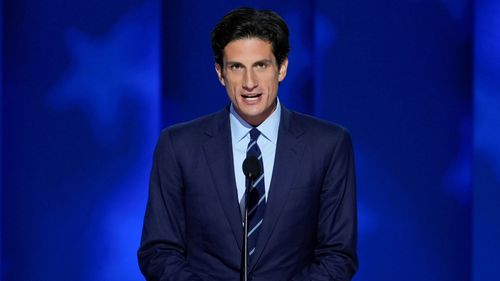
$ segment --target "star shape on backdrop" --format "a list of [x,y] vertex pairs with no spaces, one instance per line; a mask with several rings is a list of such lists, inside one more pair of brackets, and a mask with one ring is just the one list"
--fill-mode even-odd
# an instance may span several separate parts
[[158,9],[150,9],[145,5],[120,18],[109,32],[99,37],[93,37],[74,28],[68,30],[66,34],[67,49],[70,55],[70,64],[67,70],[55,84],[47,98],[48,104],[56,110],[67,111],[77,108],[83,112],[95,134],[99,138],[109,138],[114,139],[111,132],[117,132],[116,128],[125,125],[123,121],[127,111],[124,105],[125,101],[132,101],[154,106],[157,102],[159,91],[160,62],[159,57],[159,16],[153,17],[150,13],[158,13]]

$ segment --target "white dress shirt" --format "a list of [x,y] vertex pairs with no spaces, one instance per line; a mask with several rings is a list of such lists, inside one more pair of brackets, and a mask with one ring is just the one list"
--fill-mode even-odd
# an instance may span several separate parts
[[[253,127],[240,117],[235,110],[231,103],[230,110],[230,120],[232,144],[234,171],[237,189],[238,199],[241,205],[245,191],[245,176],[242,169],[242,164],[246,157],[247,146],[250,140],[250,131]],[[256,127],[261,133],[257,141],[257,143],[261,151],[264,169],[264,181],[266,201],[270,185],[272,175],[277,144],[277,139],[281,113],[281,106],[278,98],[276,108],[272,114],[263,122],[257,127]]]

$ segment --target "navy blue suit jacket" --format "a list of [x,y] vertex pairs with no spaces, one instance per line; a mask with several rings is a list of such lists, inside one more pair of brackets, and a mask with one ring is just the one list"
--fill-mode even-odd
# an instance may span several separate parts
[[[351,140],[347,131],[341,127],[309,116],[290,111],[283,107],[278,136],[274,169],[271,181],[264,221],[259,234],[256,251],[250,260],[249,269],[249,280],[257,281],[320,280],[351,280],[357,268],[357,224],[354,161]],[[243,233],[242,221],[238,202],[233,165],[229,113],[227,108],[221,111],[190,122],[173,126],[163,131],[156,146],[141,244],[138,254],[140,268],[147,280],[228,280],[239,281]]]

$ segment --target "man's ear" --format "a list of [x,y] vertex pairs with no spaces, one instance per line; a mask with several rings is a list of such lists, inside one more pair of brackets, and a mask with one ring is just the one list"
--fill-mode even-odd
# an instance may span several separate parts
[[279,70],[278,82],[282,82],[286,76],[287,72],[288,62],[288,58],[285,58],[281,64]]
[[224,75],[222,67],[217,63],[215,63],[215,69],[217,73],[218,77],[219,80],[222,85],[225,86]]

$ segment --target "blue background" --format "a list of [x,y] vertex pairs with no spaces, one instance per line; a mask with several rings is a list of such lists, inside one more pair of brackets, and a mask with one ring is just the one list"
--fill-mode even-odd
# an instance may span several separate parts
[[210,45],[210,30],[229,9],[240,6],[274,9],[284,17],[290,27],[292,48],[288,75],[280,89],[280,99],[287,107],[342,124],[352,132],[356,153],[358,182],[360,270],[354,280],[500,280],[500,203],[500,33],[500,1],[489,0],[285,1],[212,1],[106,0],[67,1],[1,0],[1,79],[1,196],[0,223],[1,281],[41,280],[110,281],[142,280],[136,259],[147,193],[147,184],[153,148],[161,128],[217,110],[229,103],[224,88],[217,82]]

